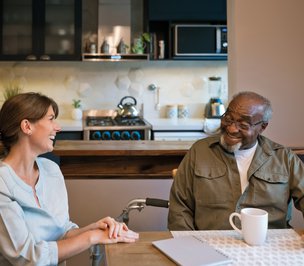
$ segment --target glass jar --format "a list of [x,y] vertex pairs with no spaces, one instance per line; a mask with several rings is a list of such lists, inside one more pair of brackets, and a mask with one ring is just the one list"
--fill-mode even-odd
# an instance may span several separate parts
[[221,77],[213,76],[208,78],[208,91],[211,99],[212,98],[219,98],[221,97],[222,85],[222,81]]

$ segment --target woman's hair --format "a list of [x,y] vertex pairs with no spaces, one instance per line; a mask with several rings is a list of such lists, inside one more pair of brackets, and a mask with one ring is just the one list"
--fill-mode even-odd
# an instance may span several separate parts
[[41,119],[46,115],[50,105],[53,109],[55,114],[55,119],[58,115],[59,111],[57,103],[52,99],[46,96],[39,93],[30,92],[28,93],[22,93],[14,96],[5,101],[0,111],[0,139],[3,145],[2,150],[0,147],[0,155],[6,154],[14,144],[18,141],[20,134],[21,130],[20,126],[22,120],[26,119],[33,123],[34,123]]

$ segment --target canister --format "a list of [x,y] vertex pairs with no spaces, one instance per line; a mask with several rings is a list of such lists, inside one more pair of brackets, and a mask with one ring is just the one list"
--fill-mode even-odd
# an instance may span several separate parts
[[185,105],[179,104],[178,107],[178,118],[183,119],[188,118],[189,116],[189,110],[187,105]]
[[175,104],[171,105],[167,105],[166,108],[166,114],[167,118],[173,119],[177,118],[178,114],[177,105],[173,105]]

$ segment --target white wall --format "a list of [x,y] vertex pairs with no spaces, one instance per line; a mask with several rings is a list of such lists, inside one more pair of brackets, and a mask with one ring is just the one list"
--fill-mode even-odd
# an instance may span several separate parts
[[229,96],[237,92],[244,90],[251,90],[262,94],[267,97],[272,101],[274,112],[273,118],[265,132],[265,135],[270,137],[276,141],[288,146],[304,146],[304,127],[303,118],[304,110],[303,106],[304,92],[304,22],[303,18],[304,0],[228,0],[229,55],[228,62]]
[[[154,118],[165,117],[165,105],[170,104],[188,104],[191,118],[203,118],[205,105],[210,99],[207,80],[208,76],[222,76],[223,82],[222,98],[225,104],[228,98],[227,85],[227,61],[136,61],[130,62],[124,61],[122,62],[0,62],[0,102],[2,98],[1,92],[9,82],[16,82],[21,84],[25,91],[39,91],[53,98],[58,102],[60,109],[60,118],[66,119],[71,118],[72,99],[81,99],[84,109],[116,109],[121,98],[127,95],[135,96],[139,110],[143,103],[144,116]],[[160,97],[161,111],[155,111],[156,96],[154,92],[148,90],[148,86],[152,83],[160,87]]]
[[[269,98],[272,102],[274,113],[273,118],[264,134],[274,140],[286,146],[304,146],[303,100],[304,96],[304,23],[303,16],[304,0],[228,0],[229,56],[228,60],[229,98],[235,93],[244,90],[251,90],[259,93]],[[292,224],[295,228],[304,227],[303,215],[294,208]]]

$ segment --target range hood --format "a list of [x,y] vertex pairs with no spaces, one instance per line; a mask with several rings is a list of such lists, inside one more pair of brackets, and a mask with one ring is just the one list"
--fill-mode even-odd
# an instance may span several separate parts
[[[96,48],[96,52],[85,52],[82,57],[82,61],[109,61],[132,60],[149,60],[149,54],[131,53],[131,47],[134,39],[139,36],[144,32],[143,25],[143,0],[99,0],[98,9],[98,30]],[[116,49],[121,40],[125,43],[127,48],[125,53],[121,53]],[[106,52],[101,49],[104,42],[108,43],[109,47]]]

